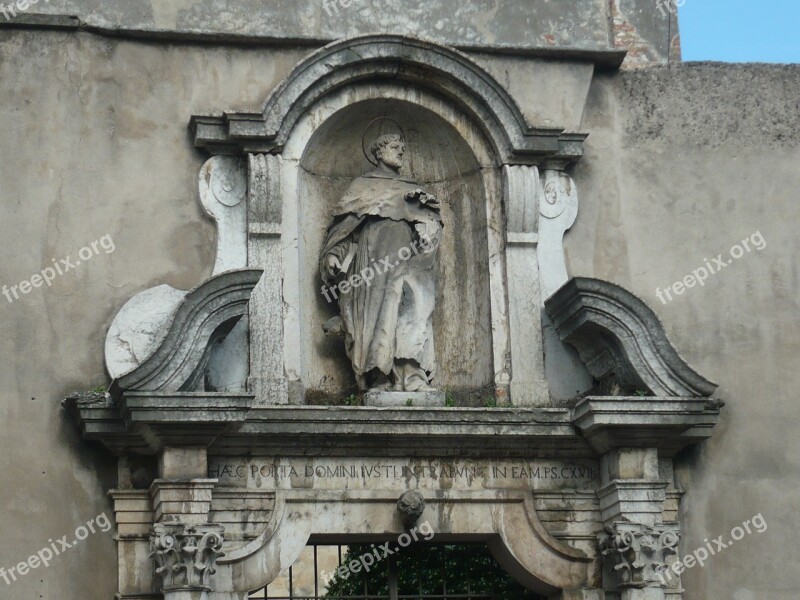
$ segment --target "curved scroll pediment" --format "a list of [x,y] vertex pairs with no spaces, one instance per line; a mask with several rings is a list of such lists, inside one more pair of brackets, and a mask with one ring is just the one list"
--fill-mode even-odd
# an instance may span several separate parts
[[160,391],[181,391],[194,389],[209,356],[212,342],[226,335],[245,314],[251,293],[261,276],[262,271],[257,269],[243,269],[223,273],[210,279],[186,294],[169,319],[163,326],[167,332],[154,352],[135,369],[115,380],[113,390]]
[[562,340],[575,347],[592,375],[599,380],[613,373],[621,385],[640,390],[645,389],[656,396],[705,397],[713,394],[717,386],[691,368],[681,357],[668,339],[662,324],[652,309],[636,296],[617,285],[597,279],[577,277],[569,281],[545,301],[545,308]]
[[543,158],[555,158],[571,162],[581,157],[584,134],[564,133],[562,129],[533,127],[528,123],[514,99],[493,77],[463,53],[448,47],[414,37],[394,35],[366,35],[333,43],[312,54],[298,65],[287,78],[270,94],[260,113],[226,113],[222,116],[193,116],[191,122],[195,145],[209,149],[213,153],[280,152],[296,123],[309,107],[326,95],[358,81],[382,79],[408,82],[434,91],[455,101],[484,126],[502,163],[510,160],[535,162]]

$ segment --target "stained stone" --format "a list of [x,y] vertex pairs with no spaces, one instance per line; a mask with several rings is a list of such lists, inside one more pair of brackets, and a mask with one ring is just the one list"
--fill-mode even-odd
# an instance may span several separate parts
[[441,407],[445,406],[445,393],[441,391],[417,392],[398,392],[390,391],[370,390],[364,396],[364,405],[372,407],[399,407],[403,406],[418,407]]

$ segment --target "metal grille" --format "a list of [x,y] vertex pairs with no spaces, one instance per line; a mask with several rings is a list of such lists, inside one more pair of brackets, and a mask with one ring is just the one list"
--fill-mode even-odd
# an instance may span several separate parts
[[345,570],[349,574],[346,584],[336,573],[339,568],[357,557],[370,552],[376,545],[370,544],[339,545],[333,544],[309,544],[295,564],[265,588],[249,595],[251,600],[527,600],[544,600],[515,583],[496,563],[483,543],[459,544],[416,543],[377,562],[371,567],[368,576],[361,570],[360,575]]

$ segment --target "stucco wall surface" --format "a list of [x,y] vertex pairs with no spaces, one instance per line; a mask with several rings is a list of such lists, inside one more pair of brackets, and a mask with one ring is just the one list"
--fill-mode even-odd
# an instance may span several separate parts
[[[727,403],[712,440],[679,458],[680,485],[687,491],[682,511],[684,523],[683,553],[689,553],[721,535],[729,542],[731,529],[761,512],[768,525],[767,532],[747,535],[710,559],[705,567],[690,569],[683,579],[688,598],[729,598],[733,600],[787,600],[796,598],[800,583],[800,572],[789,565],[800,549],[796,502],[800,488],[800,439],[797,435],[800,337],[800,268],[797,226],[800,210],[800,66],[784,66],[689,63],[676,67],[662,67],[595,77],[581,129],[588,131],[587,153],[575,173],[582,201],[577,222],[565,238],[571,274],[604,278],[630,289],[657,310],[675,347],[700,372],[721,385],[717,395]],[[700,286],[696,284],[662,303],[655,294],[704,266],[706,259],[717,270]],[[751,251],[735,259],[730,249],[748,238]],[[726,267],[715,266],[719,254]]]
[[[64,258],[75,264],[80,250],[108,234],[113,242],[80,264],[16,299],[0,296],[0,450],[3,460],[0,493],[2,543],[0,567],[10,568],[66,533],[72,541],[74,529],[104,511],[113,519],[106,491],[116,483],[116,464],[107,454],[83,444],[59,404],[67,393],[108,383],[103,364],[103,340],[115,314],[133,294],[164,282],[184,291],[209,278],[214,260],[214,229],[198,202],[197,176],[205,157],[191,146],[187,125],[191,114],[259,106],[268,93],[309,50],[280,52],[265,60],[264,51],[110,41],[88,34],[3,30],[0,34],[0,232],[4,255],[0,265],[0,285],[15,286]],[[112,599],[116,580],[116,549],[110,533],[97,533],[9,586],[0,578],[0,598],[61,600]]]
[[464,2],[457,0],[305,0],[115,0],[38,0],[16,15],[20,20],[67,24],[70,17],[86,26],[109,31],[137,32],[141,34],[174,34],[212,38],[314,42],[368,33],[387,32],[421,35],[443,43],[462,46],[490,46],[532,49],[544,47],[604,51],[610,50],[607,0],[505,0],[501,2]]

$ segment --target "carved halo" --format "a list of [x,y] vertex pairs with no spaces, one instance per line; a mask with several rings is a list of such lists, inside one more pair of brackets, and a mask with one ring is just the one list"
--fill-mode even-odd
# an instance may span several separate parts
[[[369,162],[374,166],[378,166],[377,161],[373,161],[373,159],[370,155],[369,149],[367,143],[367,139],[376,139],[376,138],[389,133],[399,133],[400,137],[405,141],[405,134],[403,129],[397,121],[388,117],[379,117],[372,120],[366,127],[362,136],[362,151]],[[374,124],[383,121],[387,121],[394,124],[398,128],[396,132],[381,131],[380,125],[376,133],[368,136],[371,132],[370,130]]]

